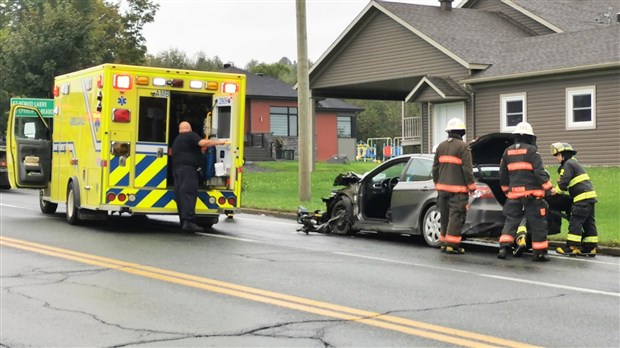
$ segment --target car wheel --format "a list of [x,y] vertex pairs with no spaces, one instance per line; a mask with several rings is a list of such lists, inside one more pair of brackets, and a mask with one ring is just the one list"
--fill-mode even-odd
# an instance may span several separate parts
[[426,212],[423,219],[422,224],[422,234],[425,242],[428,246],[433,247],[439,247],[440,245],[439,239],[440,235],[441,220],[441,216],[436,206],[431,206]]
[[79,222],[78,213],[78,207],[76,206],[75,195],[75,191],[73,182],[70,182],[68,188],[67,192],[66,207],[66,219],[69,224],[74,225]]
[[43,214],[53,214],[56,212],[58,204],[47,201],[43,199],[43,190],[39,190],[39,201],[40,209]]
[[341,199],[335,203],[331,213],[329,225],[332,233],[342,235],[349,235],[354,233],[351,227],[350,214],[345,203]]

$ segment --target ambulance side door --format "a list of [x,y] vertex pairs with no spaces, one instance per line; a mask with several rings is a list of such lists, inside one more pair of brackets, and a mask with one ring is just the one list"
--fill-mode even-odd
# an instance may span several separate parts
[[9,180],[13,187],[38,189],[47,187],[51,176],[51,164],[52,148],[51,129],[37,108],[20,105],[13,105],[10,110],[7,131],[7,167],[9,174]]
[[170,92],[165,90],[139,89],[138,96],[138,126],[136,152],[134,158],[135,163],[134,182],[134,187],[145,188],[167,188],[168,145],[167,134],[169,102]]

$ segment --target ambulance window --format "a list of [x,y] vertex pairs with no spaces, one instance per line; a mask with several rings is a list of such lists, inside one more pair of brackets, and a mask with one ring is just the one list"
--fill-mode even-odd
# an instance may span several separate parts
[[230,132],[231,128],[231,106],[226,106],[222,107],[217,107],[217,125],[214,126],[217,130],[217,138],[224,139],[230,138],[231,136]]
[[144,97],[140,97],[139,114],[139,129],[138,140],[148,142],[166,142],[166,126],[167,104],[167,98]]
[[17,138],[33,139],[44,140],[48,140],[49,136],[46,125],[44,123],[40,118],[36,117],[17,117],[16,120],[16,134],[15,132]]

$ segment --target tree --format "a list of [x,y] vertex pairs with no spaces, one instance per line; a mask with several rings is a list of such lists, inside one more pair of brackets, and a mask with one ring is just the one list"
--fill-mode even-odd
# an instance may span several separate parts
[[0,118],[6,117],[9,105],[9,98],[18,96],[50,98],[54,76],[104,63],[143,64],[146,51],[145,40],[141,33],[144,24],[152,22],[159,5],[154,4],[149,0],[126,0],[130,8],[122,14],[118,5],[98,0],[0,0]]
[[[402,136],[402,106],[401,102],[395,101],[367,100],[347,100],[348,103],[365,109],[357,117],[357,139],[364,141],[369,138],[398,137]],[[418,104],[406,103],[405,116],[408,117],[419,116],[420,112]]]

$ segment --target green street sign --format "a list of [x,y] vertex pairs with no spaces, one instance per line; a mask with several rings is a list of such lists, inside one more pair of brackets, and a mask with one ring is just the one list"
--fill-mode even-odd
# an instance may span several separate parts
[[[48,117],[50,118],[54,116],[54,103],[53,99],[26,98],[10,98],[10,105],[21,105],[33,107],[37,108],[43,117]],[[15,117],[29,117],[34,116],[34,113],[29,110],[18,109]]]

